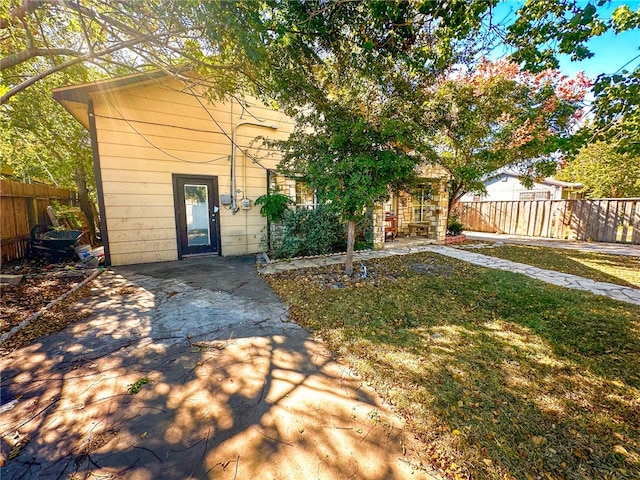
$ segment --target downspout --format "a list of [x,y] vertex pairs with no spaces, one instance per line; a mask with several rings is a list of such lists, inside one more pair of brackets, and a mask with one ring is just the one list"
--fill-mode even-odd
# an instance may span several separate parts
[[244,125],[250,125],[260,127],[269,128],[275,130],[279,127],[275,124],[271,125],[259,122],[249,121],[242,121],[233,127],[232,134],[232,143],[231,166],[231,182],[232,214],[236,214],[239,209],[237,206],[237,195],[236,153],[237,143],[236,141],[238,128]]
[[[267,250],[271,251],[271,223],[268,217],[267,218]],[[267,169],[266,172],[267,197],[271,194],[271,170]]]
[[111,260],[109,240],[107,225],[103,186],[102,175],[98,145],[98,141],[93,100],[89,100],[87,104],[89,129],[90,134],[96,186],[99,212],[100,212],[100,225],[101,239],[104,246],[105,258],[105,266],[111,266]]

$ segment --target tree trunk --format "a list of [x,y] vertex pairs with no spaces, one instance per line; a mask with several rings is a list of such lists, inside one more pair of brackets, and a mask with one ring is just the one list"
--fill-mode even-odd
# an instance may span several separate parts
[[95,236],[96,228],[96,224],[94,212],[94,208],[92,207],[92,203],[89,197],[86,179],[86,173],[83,165],[79,163],[74,173],[78,194],[78,198],[81,210],[87,218],[91,231]]
[[452,209],[456,205],[458,201],[465,193],[461,193],[464,184],[460,184],[455,184],[450,187],[451,189],[447,210],[447,219],[450,217]]
[[355,237],[355,220],[349,220],[347,226],[347,248],[345,264],[345,274],[350,276],[353,272],[353,260]]

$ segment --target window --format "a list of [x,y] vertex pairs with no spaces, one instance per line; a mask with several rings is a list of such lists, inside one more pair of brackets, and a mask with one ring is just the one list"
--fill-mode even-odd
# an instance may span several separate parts
[[550,199],[550,191],[527,191],[525,192],[520,192],[519,196],[519,200],[524,201],[542,200],[546,200]]
[[415,222],[421,222],[428,221],[431,208],[432,190],[432,185],[428,182],[423,184],[419,184],[411,191],[412,199],[412,205],[413,215],[412,220]]
[[317,200],[312,188],[302,181],[297,179],[277,174],[270,174],[270,186],[271,190],[287,195],[294,203],[296,209],[304,208],[307,209],[314,209],[317,205]]
[[296,180],[295,183],[295,202],[296,208],[315,209],[317,202],[312,188],[304,182]]

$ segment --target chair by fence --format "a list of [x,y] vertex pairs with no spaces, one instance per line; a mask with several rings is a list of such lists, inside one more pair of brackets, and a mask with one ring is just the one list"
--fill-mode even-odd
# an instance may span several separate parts
[[459,202],[456,207],[461,213],[460,220],[467,230],[482,232],[498,233],[538,237],[603,242],[640,244],[640,197],[627,199],[600,199],[501,201]]
[[75,202],[75,192],[46,185],[26,184],[10,181],[0,180],[0,245],[2,262],[6,262],[24,257],[29,244],[31,228],[38,224],[47,224],[47,207],[54,201],[69,205]]

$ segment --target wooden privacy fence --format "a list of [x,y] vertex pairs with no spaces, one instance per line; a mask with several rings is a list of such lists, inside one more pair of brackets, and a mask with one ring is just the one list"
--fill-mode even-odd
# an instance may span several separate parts
[[628,199],[594,199],[560,200],[504,201],[459,202],[456,207],[461,214],[460,219],[466,230],[475,231],[573,240],[640,244],[640,198]]
[[0,235],[1,255],[2,263],[24,257],[29,241],[31,228],[36,225],[49,223],[46,210],[54,201],[69,205],[75,201],[75,192],[46,185],[26,184],[10,181],[0,180]]

